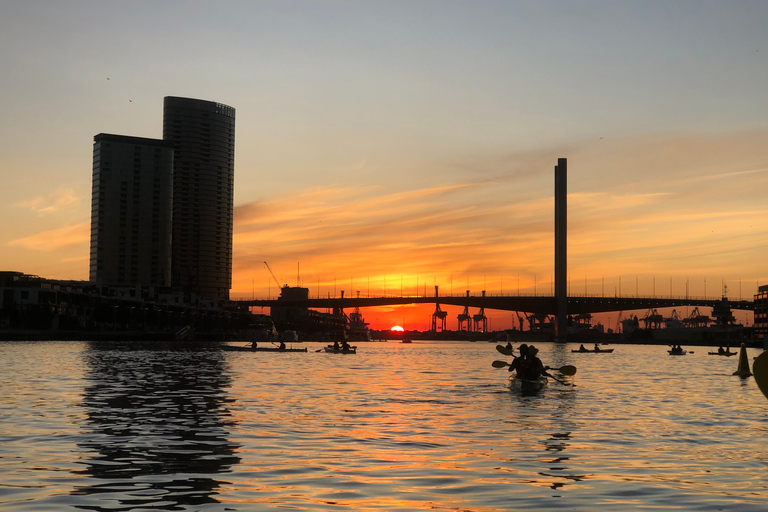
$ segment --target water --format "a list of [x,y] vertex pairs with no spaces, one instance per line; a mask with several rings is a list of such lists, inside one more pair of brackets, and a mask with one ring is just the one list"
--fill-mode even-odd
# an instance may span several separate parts
[[321,344],[306,344],[310,353],[260,353],[152,350],[122,345],[69,342],[0,343],[0,510],[29,511],[54,510],[235,510],[399,511],[404,510],[473,511],[528,510],[607,511],[663,510],[758,511],[768,510],[768,403],[753,381],[732,376],[738,359],[708,356],[703,346],[682,357],[667,356],[666,347],[617,345],[614,354],[571,354],[571,346],[539,344],[541,360],[553,367],[572,364],[578,367],[573,387],[552,383],[537,395],[523,396],[506,389],[507,370],[491,368],[493,359],[504,359],[490,343],[413,342],[360,344],[357,356],[315,353]]

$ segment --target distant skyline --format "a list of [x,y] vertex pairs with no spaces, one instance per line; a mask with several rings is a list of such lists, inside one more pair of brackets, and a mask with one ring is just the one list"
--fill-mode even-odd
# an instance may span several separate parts
[[[346,1],[98,2],[7,1],[0,4],[1,115],[0,148],[4,185],[0,191],[0,267],[57,279],[88,279],[92,140],[100,132],[161,139],[163,97],[180,96],[223,102],[237,109],[232,298],[275,295],[277,289],[262,261],[267,261],[282,282],[307,286],[311,295],[377,293],[400,291],[433,294],[436,283],[444,293],[517,293],[550,294],[554,254],[553,169],[559,157],[569,158],[569,287],[573,294],[617,292],[668,295],[717,295],[725,282],[732,297],[751,297],[759,284],[767,284],[768,192],[768,47],[765,33],[768,5],[765,1],[588,1],[579,3],[536,1]],[[414,307],[363,312],[372,326],[404,322],[422,329],[428,322],[428,311]],[[491,312],[494,329],[511,326],[511,314]],[[448,326],[455,329],[455,311],[449,309]]]

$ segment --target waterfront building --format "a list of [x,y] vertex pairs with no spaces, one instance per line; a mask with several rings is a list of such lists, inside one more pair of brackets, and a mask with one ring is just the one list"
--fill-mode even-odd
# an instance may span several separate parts
[[115,285],[171,286],[171,234],[173,187],[173,149],[168,142],[162,140],[100,133],[94,137],[92,188],[90,258],[89,280],[95,283]]
[[235,108],[211,101],[168,96],[164,98],[163,139],[174,147],[173,182],[172,269],[172,286],[190,294],[206,297],[228,299],[232,280],[232,256],[234,177]]
[[758,286],[758,293],[754,295],[754,326],[756,337],[765,339],[768,338],[768,285]]

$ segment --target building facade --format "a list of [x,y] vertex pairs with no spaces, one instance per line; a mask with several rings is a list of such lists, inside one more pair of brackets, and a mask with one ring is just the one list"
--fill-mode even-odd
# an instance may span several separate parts
[[191,98],[164,97],[163,140],[172,145],[174,152],[173,174],[172,279],[172,287],[204,297],[228,299],[232,281],[232,253],[234,184],[235,109],[219,103]]
[[754,327],[756,337],[764,339],[768,338],[768,285],[758,286],[758,293],[754,295]]
[[171,286],[171,260],[173,189],[173,150],[171,144],[161,140],[101,133],[94,137],[93,158],[90,262],[89,281],[110,285]]

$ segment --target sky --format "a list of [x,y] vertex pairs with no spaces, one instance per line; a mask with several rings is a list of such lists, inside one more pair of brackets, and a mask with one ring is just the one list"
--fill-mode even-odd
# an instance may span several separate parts
[[[163,97],[184,96],[226,103],[236,109],[235,207],[232,297],[276,297],[277,286],[263,262],[268,262],[281,284],[307,286],[311,296],[405,294],[465,294],[552,294],[554,252],[554,168],[558,158],[568,158],[569,289],[571,294],[712,296],[751,297],[759,285],[767,284],[768,222],[768,38],[766,1],[398,1],[65,1],[0,1],[0,165],[4,185],[0,190],[0,268],[56,279],[88,279],[92,138],[100,132],[161,139]],[[363,311],[373,328],[398,323],[420,330],[428,326],[431,305]],[[488,312],[492,329],[511,327],[510,312]],[[448,327],[456,329],[456,312],[449,307]]]

